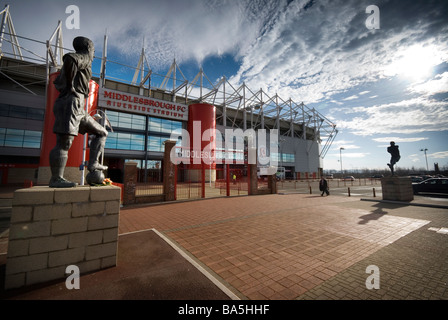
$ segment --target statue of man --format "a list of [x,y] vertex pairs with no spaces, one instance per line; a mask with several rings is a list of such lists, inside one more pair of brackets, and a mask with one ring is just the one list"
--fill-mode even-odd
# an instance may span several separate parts
[[100,164],[100,156],[104,151],[104,147],[108,133],[106,129],[85,112],[85,105],[89,91],[89,84],[92,74],[91,66],[94,56],[94,45],[92,41],[84,37],[76,37],[73,41],[73,46],[76,52],[64,55],[62,69],[60,74],[54,82],[56,88],[60,93],[54,105],[53,110],[55,117],[55,121],[53,131],[57,136],[57,142],[55,147],[51,151],[49,157],[52,177],[48,186],[56,188],[63,188],[76,187],[76,183],[66,180],[63,176],[68,157],[68,152],[75,137],[80,133],[93,135],[90,145],[90,155],[87,168],[90,172],[107,170],[107,167]]
[[387,152],[391,154],[391,158],[390,163],[387,164],[391,170],[392,176],[394,175],[394,166],[400,159],[400,151],[399,153],[398,145],[395,145],[395,142],[391,140],[390,145],[387,149]]

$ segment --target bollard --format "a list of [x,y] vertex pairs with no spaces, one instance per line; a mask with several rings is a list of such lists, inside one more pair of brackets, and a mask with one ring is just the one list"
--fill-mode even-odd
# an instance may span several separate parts
[[375,187],[374,189],[373,187],[373,197],[376,197]]
[[350,197],[351,196],[350,191],[350,187],[348,187],[348,196]]
[[311,195],[312,193],[312,187],[311,186],[309,187],[310,193]]

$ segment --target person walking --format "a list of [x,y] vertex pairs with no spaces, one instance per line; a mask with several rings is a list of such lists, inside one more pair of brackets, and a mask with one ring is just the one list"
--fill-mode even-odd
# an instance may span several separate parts
[[329,193],[329,189],[327,180],[322,176],[320,181],[319,184],[319,189],[322,193],[321,194],[321,196],[323,196],[325,192],[326,193],[328,197]]

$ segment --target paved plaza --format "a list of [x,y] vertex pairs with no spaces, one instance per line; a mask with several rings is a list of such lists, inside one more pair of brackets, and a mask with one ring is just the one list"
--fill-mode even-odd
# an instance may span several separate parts
[[[375,199],[364,201],[359,198],[343,196],[324,196],[309,194],[286,193],[273,195],[232,197],[170,203],[160,205],[124,207],[120,212],[119,243],[125,236],[154,230],[205,273],[231,298],[258,300],[325,300],[430,299],[448,299],[448,209],[443,207],[385,203]],[[365,272],[372,266],[376,267],[377,273]],[[194,295],[194,299],[207,299],[210,297]],[[379,286],[368,289],[367,282]],[[108,270],[96,273],[98,277]],[[372,281],[372,275],[379,276]],[[160,296],[167,297],[161,291]]]
[[[287,194],[231,198],[224,198],[121,210],[120,233],[155,228],[171,239],[209,270],[242,299],[448,299],[448,234],[439,230],[448,227],[448,209],[443,209],[362,201],[358,198],[340,197],[322,197],[318,195]],[[366,289],[366,268],[371,265],[378,266],[380,273],[380,289]]]

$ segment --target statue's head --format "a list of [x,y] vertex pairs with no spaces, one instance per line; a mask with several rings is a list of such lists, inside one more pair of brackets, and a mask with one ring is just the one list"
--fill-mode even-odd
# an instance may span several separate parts
[[79,36],[80,37],[76,37],[73,41],[73,46],[76,52],[81,53],[88,53],[91,58],[92,61],[93,59],[94,53],[95,51],[93,42],[89,39],[85,37]]
[[393,142],[392,140],[390,143],[391,146],[394,146],[395,144],[394,140]]

